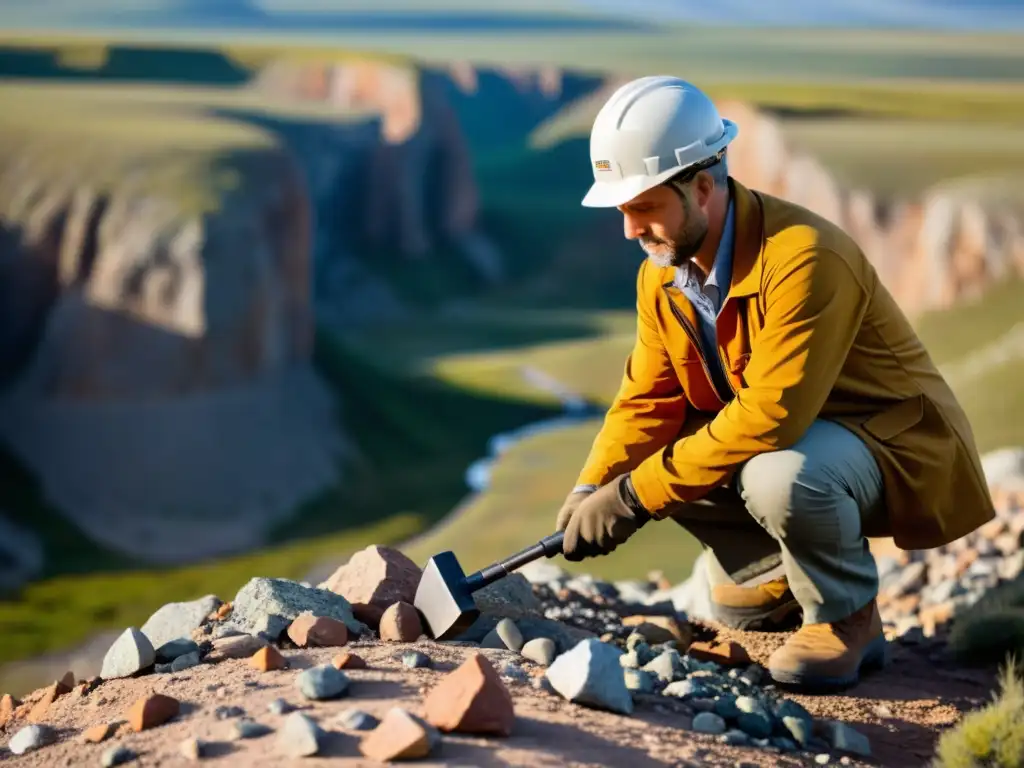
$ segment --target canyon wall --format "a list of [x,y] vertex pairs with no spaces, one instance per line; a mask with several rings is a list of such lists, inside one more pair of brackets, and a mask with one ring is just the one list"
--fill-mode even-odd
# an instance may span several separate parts
[[[300,174],[286,152],[264,151],[195,167],[196,173],[233,171],[244,183],[221,194],[215,211],[192,210],[177,196],[145,185],[170,167],[159,160],[141,160],[103,188],[67,164],[54,171],[51,151],[34,153],[10,140],[0,161],[0,304],[6,317],[0,327],[0,366],[8,383],[0,399],[0,439],[37,477],[47,500],[71,519],[88,537],[112,550],[151,562],[188,561],[262,545],[267,530],[294,512],[296,506],[335,482],[347,442],[338,428],[333,397],[311,368],[313,317],[310,299],[308,197]],[[190,162],[177,155],[170,164]]]
[[743,103],[725,102],[718,105],[722,114],[740,123],[740,134],[729,150],[730,172],[744,184],[801,204],[845,228],[859,243],[900,305],[911,315],[927,310],[948,308],[960,301],[979,298],[988,286],[1011,275],[1024,276],[1024,210],[1017,195],[1001,194],[981,183],[951,181],[927,191],[920,199],[893,200],[875,195],[870,190],[844,188],[818,159],[793,149],[785,140],[782,122]]

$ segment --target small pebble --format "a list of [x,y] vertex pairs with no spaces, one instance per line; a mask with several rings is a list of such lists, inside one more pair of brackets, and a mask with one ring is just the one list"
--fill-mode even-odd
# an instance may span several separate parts
[[339,713],[336,718],[336,722],[344,728],[350,730],[364,731],[376,728],[380,721],[372,715],[364,711],[357,709],[346,709]]
[[222,720],[239,717],[246,715],[245,710],[239,707],[231,705],[231,706],[223,705],[217,707],[214,712],[215,717],[219,720]]
[[723,734],[727,728],[724,720],[716,714],[709,712],[703,712],[698,714],[693,718],[692,725],[693,730],[700,733],[713,734]]
[[821,765],[825,765],[829,764],[831,758],[829,754],[825,753],[821,753],[816,755],[814,759],[816,764]]
[[9,741],[8,748],[14,755],[21,755],[51,744],[56,740],[56,732],[47,725],[29,725],[21,728]]
[[261,737],[273,731],[270,727],[246,717],[242,717],[232,722],[231,732],[230,737],[235,740],[241,740]]
[[743,746],[749,744],[750,738],[747,734],[742,731],[735,729],[731,729],[719,736],[719,740],[723,743],[733,746]]
[[315,755],[320,750],[319,740],[321,732],[317,724],[309,717],[301,712],[292,712],[287,717],[282,728],[279,733],[277,742],[279,750],[292,757],[303,757]]
[[426,655],[417,651],[405,652],[401,657],[401,661],[403,665],[410,669],[425,668],[429,668],[433,665],[431,659]]
[[295,685],[305,698],[315,700],[335,699],[347,692],[350,680],[346,674],[329,664],[324,664],[305,670],[297,676]]
[[126,763],[135,759],[137,754],[125,745],[114,745],[104,751],[101,757],[101,765],[105,768],[109,768]]
[[276,698],[268,704],[268,709],[272,714],[279,715],[283,715],[292,711],[294,707],[282,698]]

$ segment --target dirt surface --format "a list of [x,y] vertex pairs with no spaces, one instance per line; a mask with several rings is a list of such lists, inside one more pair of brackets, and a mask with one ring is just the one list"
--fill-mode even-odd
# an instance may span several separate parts
[[[113,743],[124,743],[138,754],[136,766],[186,765],[179,744],[190,737],[214,743],[212,754],[202,762],[248,766],[344,764],[374,765],[357,750],[361,732],[349,732],[333,720],[340,711],[354,706],[381,718],[395,704],[421,715],[423,695],[476,648],[422,641],[414,644],[351,642],[347,649],[365,658],[370,668],[346,670],[353,682],[346,696],[332,701],[305,701],[293,684],[299,670],[329,661],[340,649],[299,649],[282,651],[290,664],[285,671],[259,672],[242,659],[202,665],[179,673],[106,681],[84,696],[73,691],[52,703],[45,722],[58,730],[60,742],[20,757],[0,749],[0,764],[23,766],[100,765],[101,756]],[[813,754],[781,754],[750,747],[728,747],[713,737],[689,732],[691,711],[679,701],[655,695],[639,697],[634,715],[622,716],[576,705],[524,683],[506,682],[515,700],[516,723],[510,738],[446,735],[430,757],[415,762],[426,765],[528,766],[783,766],[814,765]],[[995,679],[991,670],[967,672],[928,658],[938,652],[921,647],[893,646],[888,670],[865,679],[858,688],[840,696],[793,696],[816,716],[845,719],[870,738],[877,764],[906,767],[927,764],[938,733],[958,720],[962,711],[981,705],[989,696]],[[217,707],[236,705],[257,721],[278,730],[285,716],[271,714],[267,704],[279,697],[300,707],[330,734],[319,756],[302,758],[283,757],[277,748],[277,733],[240,741],[230,740],[231,722],[215,716]],[[123,730],[102,744],[83,744],[79,734],[89,726],[126,719],[126,712],[137,699],[155,692],[175,697],[183,704],[179,717],[162,726],[139,733]],[[784,635],[722,632],[743,644],[759,664],[784,640]],[[434,669],[409,669],[400,664],[401,653],[414,648],[430,655]],[[499,669],[505,660],[515,660],[533,675],[542,669],[511,652],[481,650]],[[3,746],[24,723],[9,723],[0,741]],[[864,765],[859,759],[846,759],[847,765]]]

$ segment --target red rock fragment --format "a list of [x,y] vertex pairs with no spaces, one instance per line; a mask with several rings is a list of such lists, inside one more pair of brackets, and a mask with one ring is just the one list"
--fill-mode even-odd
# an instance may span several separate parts
[[363,669],[367,668],[367,664],[363,658],[355,654],[349,652],[345,652],[335,656],[332,660],[332,664],[335,668],[340,670],[345,669]]
[[373,604],[383,609],[396,602],[413,603],[421,575],[421,569],[408,557],[396,549],[371,545],[356,553],[325,582],[326,589],[341,595],[351,603],[364,603]]
[[722,642],[717,641],[705,642],[695,642],[690,645],[687,652],[692,657],[702,661],[711,661],[726,666],[750,665],[751,661],[749,654],[739,643],[730,640]]
[[136,701],[128,712],[128,722],[133,731],[138,732],[161,725],[173,718],[179,713],[180,707],[178,700],[162,694],[152,694]]
[[287,661],[281,653],[273,646],[268,645],[259,649],[250,657],[249,664],[256,669],[263,672],[279,670],[283,669],[287,667]]
[[0,729],[14,719],[16,710],[21,706],[21,702],[9,694],[4,694],[0,699]]
[[289,638],[299,647],[325,647],[344,646],[348,641],[348,631],[346,625],[342,622],[329,617],[316,616],[308,611],[296,617],[289,626],[287,632]]
[[515,719],[512,697],[489,660],[481,654],[475,652],[431,690],[423,702],[427,722],[445,732],[455,731],[470,734],[510,735]]
[[395,760],[423,758],[429,754],[431,747],[429,733],[418,720],[401,708],[395,707],[387,712],[377,727],[361,740],[359,747],[362,755],[381,762],[389,762]]
[[109,722],[90,727],[82,733],[82,740],[88,743],[101,743],[114,735],[121,723],[119,722]]

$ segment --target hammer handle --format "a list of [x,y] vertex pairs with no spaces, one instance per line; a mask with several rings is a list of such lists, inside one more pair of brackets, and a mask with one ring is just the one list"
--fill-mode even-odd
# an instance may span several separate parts
[[524,549],[508,558],[498,562],[466,577],[465,583],[470,594],[503,578],[522,566],[542,557],[551,557],[562,552],[563,530],[546,537],[537,543]]

